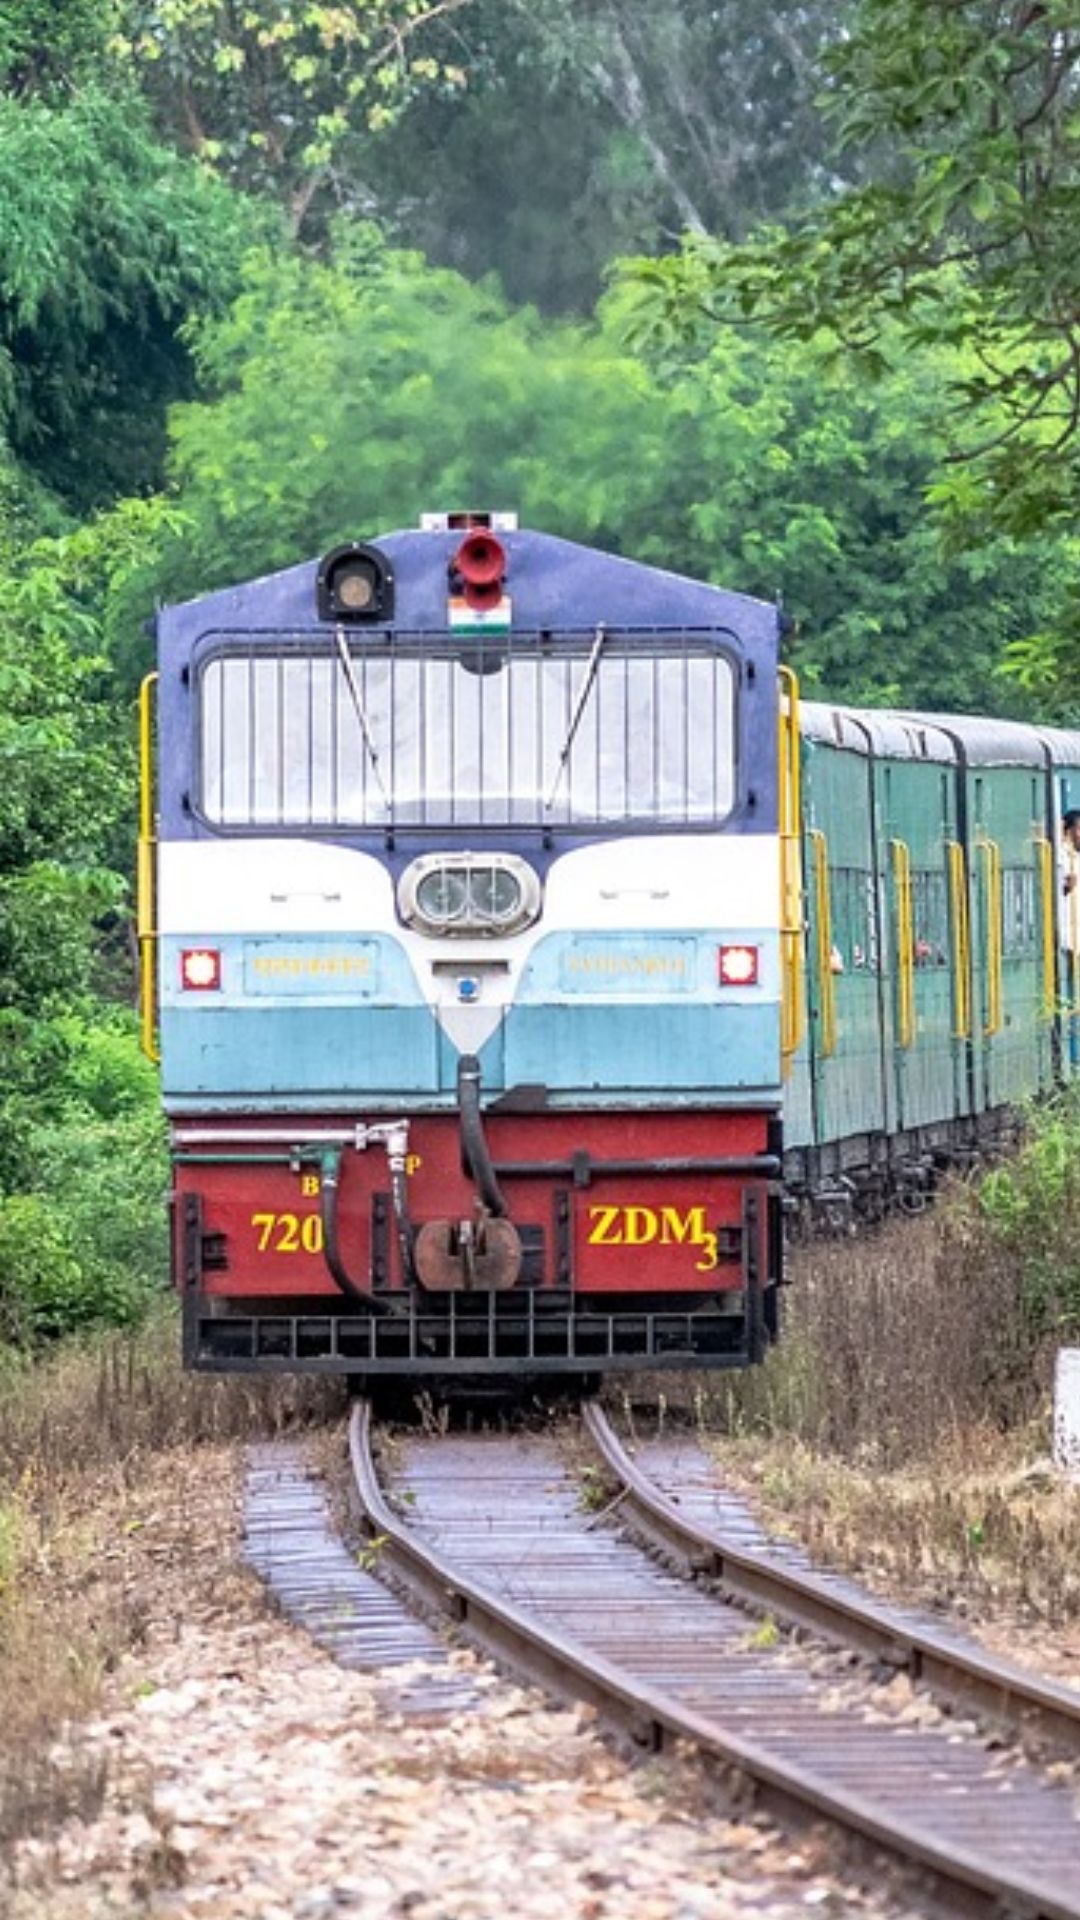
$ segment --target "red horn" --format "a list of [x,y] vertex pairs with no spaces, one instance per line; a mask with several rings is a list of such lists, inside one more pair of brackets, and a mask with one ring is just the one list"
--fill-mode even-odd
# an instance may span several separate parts
[[451,574],[457,578],[469,606],[479,611],[495,607],[501,599],[506,571],[506,554],[501,542],[487,529],[472,529],[462,542],[451,564]]

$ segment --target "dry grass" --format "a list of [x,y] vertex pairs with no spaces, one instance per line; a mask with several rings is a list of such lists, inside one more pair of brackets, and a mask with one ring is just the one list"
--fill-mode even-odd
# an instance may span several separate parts
[[767,1520],[800,1539],[818,1560],[871,1576],[898,1598],[917,1596],[979,1617],[1010,1614],[1059,1626],[1080,1616],[1080,1495],[1049,1468],[1052,1338],[1034,1336],[1019,1264],[987,1229],[974,1190],[957,1187],[930,1215],[892,1222],[879,1233],[797,1249],[791,1260],[783,1340],[762,1368],[741,1376],[653,1377],[651,1398],[680,1418],[692,1417],[729,1474],[744,1484]]
[[1011,1332],[1019,1310],[1016,1277],[986,1246],[974,1243],[964,1194],[945,1198],[935,1214],[893,1222],[880,1231],[845,1242],[825,1242],[799,1249],[791,1259],[783,1341],[763,1368],[711,1392],[711,1420],[729,1431],[782,1432],[845,1459],[887,1468],[930,1458],[972,1429],[1024,1427],[1038,1407],[1049,1375],[1042,1358],[1017,1373],[1010,1360]]
[[108,1336],[83,1346],[67,1345],[48,1361],[9,1373],[0,1407],[0,1794],[0,1849],[16,1835],[95,1808],[105,1787],[99,1766],[70,1765],[52,1747],[63,1723],[92,1711],[107,1676],[126,1652],[140,1644],[150,1613],[161,1601],[157,1576],[207,1546],[186,1536],[181,1488],[199,1475],[225,1441],[272,1434],[340,1412],[340,1387],[300,1381],[253,1382],[186,1375],[180,1371],[175,1317],[165,1309],[137,1334]]
[[939,1605],[976,1620],[1012,1615],[1058,1628],[1080,1617],[1080,1495],[1035,1458],[1025,1465],[1021,1456],[1033,1454],[1032,1437],[972,1427],[940,1445],[926,1463],[887,1470],[861,1467],[776,1435],[711,1440],[725,1473],[743,1483],[767,1521],[800,1540],[818,1562],[857,1571],[893,1597]]

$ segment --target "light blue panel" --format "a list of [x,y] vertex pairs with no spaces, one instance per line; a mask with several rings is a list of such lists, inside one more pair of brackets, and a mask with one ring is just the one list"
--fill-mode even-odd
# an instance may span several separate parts
[[371,938],[314,938],[306,936],[300,941],[278,938],[244,939],[242,947],[242,987],[246,996],[273,997],[371,999],[379,994],[381,985],[381,943]]
[[562,994],[589,995],[633,994],[666,997],[696,993],[698,989],[698,942],[693,938],[664,935],[647,936],[623,932],[610,934],[591,933],[558,938],[558,984]]
[[[438,1087],[437,1029],[402,948],[391,937],[346,935],[169,936],[161,942],[161,1044],[164,1096],[340,1096],[382,1091],[421,1092]],[[184,991],[180,984],[180,952],[203,944],[221,953],[222,991]]]
[[504,1027],[505,1085],[542,1084],[552,1089],[576,1089],[581,1091],[667,1089],[722,1091],[743,1088],[765,1089],[775,1098],[779,1084],[779,1009],[776,1000],[747,1004],[597,1004],[514,1005]]
[[[261,1007],[277,1001],[295,1008],[298,999],[315,1007],[322,1005],[349,1006],[364,1002],[403,1008],[425,1004],[405,951],[393,937],[375,934],[299,934],[205,935],[164,936],[161,943],[160,992],[162,1005],[187,1009],[199,1001],[206,1007],[237,1007],[255,998]],[[203,947],[215,950],[221,955],[222,990],[202,993],[181,986],[180,957],[183,950]]]
[[247,1007],[207,1004],[209,996],[190,996],[198,1005],[163,1007],[161,1019],[162,1082],[164,1095],[331,1095],[343,1097],[388,1091],[414,1092],[438,1087],[438,1038],[435,1018],[426,1007],[383,1008],[306,1005],[274,1006],[263,1000]]
[[[514,1005],[592,1000],[603,1004],[692,998],[713,1006],[719,995],[725,1007],[745,1005],[754,1009],[779,996],[778,936],[775,927],[765,929],[737,927],[718,930],[626,930],[550,933],[536,942],[520,978]],[[718,948],[723,944],[756,946],[759,953],[759,981],[752,987],[720,987],[718,980]]]

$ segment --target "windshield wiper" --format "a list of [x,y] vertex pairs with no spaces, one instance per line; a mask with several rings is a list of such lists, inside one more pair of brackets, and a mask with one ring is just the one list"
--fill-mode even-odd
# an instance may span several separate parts
[[336,631],[336,645],[341,668],[376,782],[386,808],[388,828],[392,823],[392,799],[383,779],[379,754],[375,745],[367,712],[358,686],[343,630],[339,625]]
[[550,813],[567,767],[577,731],[597,675],[600,656],[607,637],[607,627],[602,623],[596,627],[594,641],[588,660],[585,673],[563,746],[561,750],[554,780],[549,794],[544,804],[545,817]]

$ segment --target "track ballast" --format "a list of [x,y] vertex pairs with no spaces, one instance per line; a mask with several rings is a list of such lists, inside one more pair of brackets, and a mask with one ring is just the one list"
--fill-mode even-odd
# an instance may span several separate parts
[[[384,1492],[373,1459],[371,1409],[361,1401],[353,1413],[350,1441],[358,1492],[369,1526],[382,1540],[380,1566],[432,1608],[458,1621],[487,1650],[560,1693],[589,1700],[647,1749],[683,1738],[754,1783],[761,1806],[781,1817],[823,1818],[922,1874],[939,1898],[968,1911],[1075,1920],[1080,1913],[1076,1871],[1080,1840],[1074,1788],[969,1725],[926,1726],[882,1715],[845,1699],[783,1638],[757,1634],[746,1612],[747,1593],[728,1599],[660,1565],[616,1526],[621,1518],[663,1533],[668,1553],[677,1532],[683,1560],[729,1583],[734,1559],[722,1541],[637,1472],[595,1409],[586,1418],[614,1492],[606,1513],[586,1510],[581,1484],[550,1439],[534,1435],[399,1437]],[[929,1628],[907,1643],[907,1664],[941,1694],[1047,1736],[1056,1751],[1080,1749],[1080,1696],[1012,1672],[966,1648],[961,1663],[946,1635],[935,1648]],[[866,1602],[867,1620],[856,1622],[851,1601],[834,1596],[834,1613],[811,1624],[832,1641],[877,1653],[869,1633],[889,1633],[893,1665],[906,1657],[890,1615]],[[769,1597],[752,1597],[777,1619],[807,1626],[808,1591],[819,1583],[773,1560],[768,1563]],[[742,1551],[741,1577],[750,1580],[754,1556]]]

